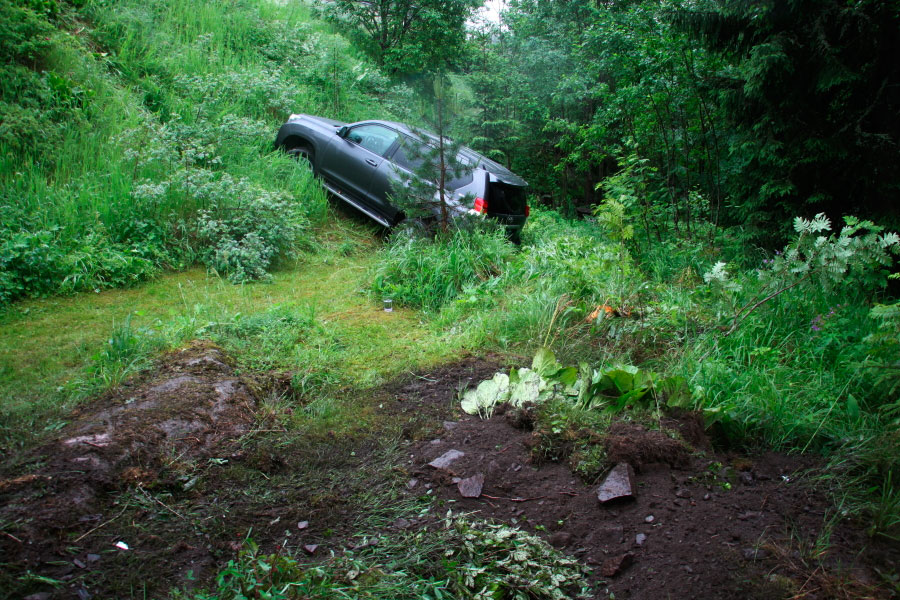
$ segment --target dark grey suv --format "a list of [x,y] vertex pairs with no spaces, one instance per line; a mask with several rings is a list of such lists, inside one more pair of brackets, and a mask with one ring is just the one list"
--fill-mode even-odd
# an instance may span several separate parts
[[[275,143],[277,147],[309,161],[315,174],[320,177],[328,191],[388,228],[404,218],[402,211],[390,202],[391,192],[414,175],[420,157],[424,155],[422,134],[403,124],[387,121],[367,121],[349,124],[320,117],[300,114],[291,116],[279,131]],[[517,239],[529,213],[526,198],[527,183],[503,166],[466,147],[461,147],[456,160],[464,166],[462,174],[447,184],[450,208],[455,214],[482,213],[502,223],[513,239]]]

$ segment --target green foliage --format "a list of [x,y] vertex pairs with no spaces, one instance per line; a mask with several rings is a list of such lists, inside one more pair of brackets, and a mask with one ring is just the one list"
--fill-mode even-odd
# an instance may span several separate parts
[[538,405],[558,399],[568,399],[572,404],[584,409],[596,407],[615,413],[623,412],[627,407],[643,405],[642,400],[649,395],[658,405],[683,406],[688,395],[686,379],[675,376],[663,378],[651,371],[645,370],[633,365],[622,365],[599,369],[591,369],[585,362],[579,368],[560,365],[551,351],[542,347],[534,357],[531,369],[525,368],[512,369],[509,375],[498,373],[491,379],[483,381],[475,388],[461,394],[461,407],[464,412],[490,418],[496,405],[500,403],[508,403],[516,408],[528,403]]
[[0,5],[0,63],[28,63],[35,64],[44,57],[52,45],[51,38],[56,32],[39,9],[39,6],[27,6],[25,2],[20,3],[9,0],[1,0]]
[[900,180],[897,141],[900,135],[894,116],[898,108],[898,98],[882,93],[900,83],[900,75],[890,57],[899,51],[896,33],[900,17],[892,2],[805,0],[787,3],[728,0],[709,7],[685,8],[675,16],[681,28],[697,34],[705,47],[730,61],[734,66],[720,71],[713,84],[718,89],[729,118],[737,126],[729,142],[737,175],[730,186],[737,222],[772,230],[781,229],[791,215],[824,211],[834,215],[853,205],[854,211],[870,218],[897,218],[885,199],[896,194]]
[[266,555],[261,553],[257,544],[251,539],[247,538],[236,559],[229,560],[216,576],[216,589],[210,594],[200,593],[192,596],[193,600],[243,600],[251,598],[263,600],[285,600],[299,597],[297,587],[303,576],[303,571],[296,560],[289,556],[277,553]]
[[216,576],[216,590],[189,595],[181,592],[174,597],[198,600],[237,600],[245,598],[278,599],[326,599],[342,597],[400,600],[428,598],[458,598],[463,599],[498,598],[544,600],[559,600],[590,597],[590,586],[585,569],[575,560],[565,556],[537,536],[509,527],[454,516],[448,513],[446,521],[436,529],[425,528],[414,533],[396,535],[398,539],[382,539],[378,547],[390,547],[392,555],[384,555],[378,550],[358,556],[349,551],[314,565],[305,565],[283,552],[264,556],[249,538],[237,558],[230,561]]
[[224,206],[216,204],[212,208],[201,210],[198,219],[198,236],[203,248],[201,259],[208,266],[235,283],[242,283],[252,280],[269,278],[268,271],[275,262],[294,256],[303,235],[309,230],[309,223],[299,205],[284,194],[273,194],[250,184],[244,180],[234,182],[227,176],[215,183],[227,189],[237,201]]
[[357,0],[338,0],[331,3],[323,3],[324,13],[329,20],[336,24],[379,64],[392,73],[417,73],[437,67],[460,66],[464,49],[466,21],[472,11],[481,5],[474,0],[461,0],[413,2],[409,0],[390,0],[374,3]]
[[130,376],[146,368],[150,363],[151,357],[167,345],[165,338],[158,332],[146,327],[135,327],[131,324],[133,316],[130,312],[122,324],[113,324],[113,330],[101,350],[91,356],[91,361],[81,377],[77,377],[68,384],[69,391],[77,398],[82,398],[108,388],[116,386]]
[[513,248],[500,230],[452,228],[447,235],[439,235],[433,240],[413,235],[407,232],[399,232],[393,236],[390,243],[380,254],[378,265],[373,275],[371,293],[377,298],[392,298],[396,304],[412,306],[434,311],[454,300],[468,287],[479,282],[485,282],[500,276],[513,253]]
[[496,405],[502,403],[508,403],[516,408],[528,404],[541,404],[560,396],[575,396],[579,393],[573,386],[577,380],[577,370],[573,368],[563,368],[556,360],[552,352],[542,347],[534,357],[531,368],[513,368],[509,374],[498,373],[491,379],[483,381],[474,389],[468,390],[461,394],[461,409],[468,414],[477,414],[483,418],[490,418]]

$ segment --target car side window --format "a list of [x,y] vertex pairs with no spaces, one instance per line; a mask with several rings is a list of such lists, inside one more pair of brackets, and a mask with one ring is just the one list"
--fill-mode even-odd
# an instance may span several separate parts
[[400,135],[391,129],[379,125],[369,124],[352,128],[345,138],[376,154],[383,156]]
[[410,171],[414,172],[424,164],[425,160],[424,155],[426,154],[426,150],[420,147],[422,145],[411,137],[403,135],[401,139],[401,144],[391,158],[392,162]]

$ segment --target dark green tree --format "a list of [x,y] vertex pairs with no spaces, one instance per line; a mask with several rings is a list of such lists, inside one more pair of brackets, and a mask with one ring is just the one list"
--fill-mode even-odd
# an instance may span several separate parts
[[676,12],[676,22],[687,32],[700,36],[707,47],[734,62],[735,67],[719,72],[714,84],[737,131],[729,147],[735,159],[731,190],[736,209],[731,217],[734,222],[751,222],[770,231],[785,223],[791,215],[825,212],[834,217],[849,213],[897,222],[900,187],[900,36],[900,3],[894,1],[854,0],[719,0],[711,10],[692,10]]
[[431,104],[422,116],[423,120],[430,128],[430,132],[413,128],[415,137],[406,140],[398,151],[404,155],[404,160],[411,168],[410,172],[404,174],[404,185],[393,193],[393,202],[402,208],[407,218],[427,223],[434,221],[442,232],[449,231],[452,216],[449,203],[452,193],[452,182],[462,176],[466,168],[459,158],[460,143],[448,138],[448,131],[455,116],[455,104],[452,98],[452,87],[445,73],[438,72],[428,75]]
[[465,26],[467,18],[481,5],[481,0],[330,0],[322,4],[325,15],[344,30],[356,44],[373,57],[382,67],[395,74],[416,73],[432,68],[439,64],[461,65],[466,36]]

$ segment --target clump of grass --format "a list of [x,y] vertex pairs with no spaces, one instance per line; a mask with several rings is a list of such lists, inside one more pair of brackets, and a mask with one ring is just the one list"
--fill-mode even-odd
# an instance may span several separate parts
[[464,294],[466,290],[484,282],[488,282],[500,276],[513,253],[513,248],[500,231],[483,230],[478,228],[455,228],[446,234],[440,234],[434,239],[403,232],[398,233],[380,254],[380,259],[372,277],[371,294],[377,298],[391,298],[396,304],[436,311]]

